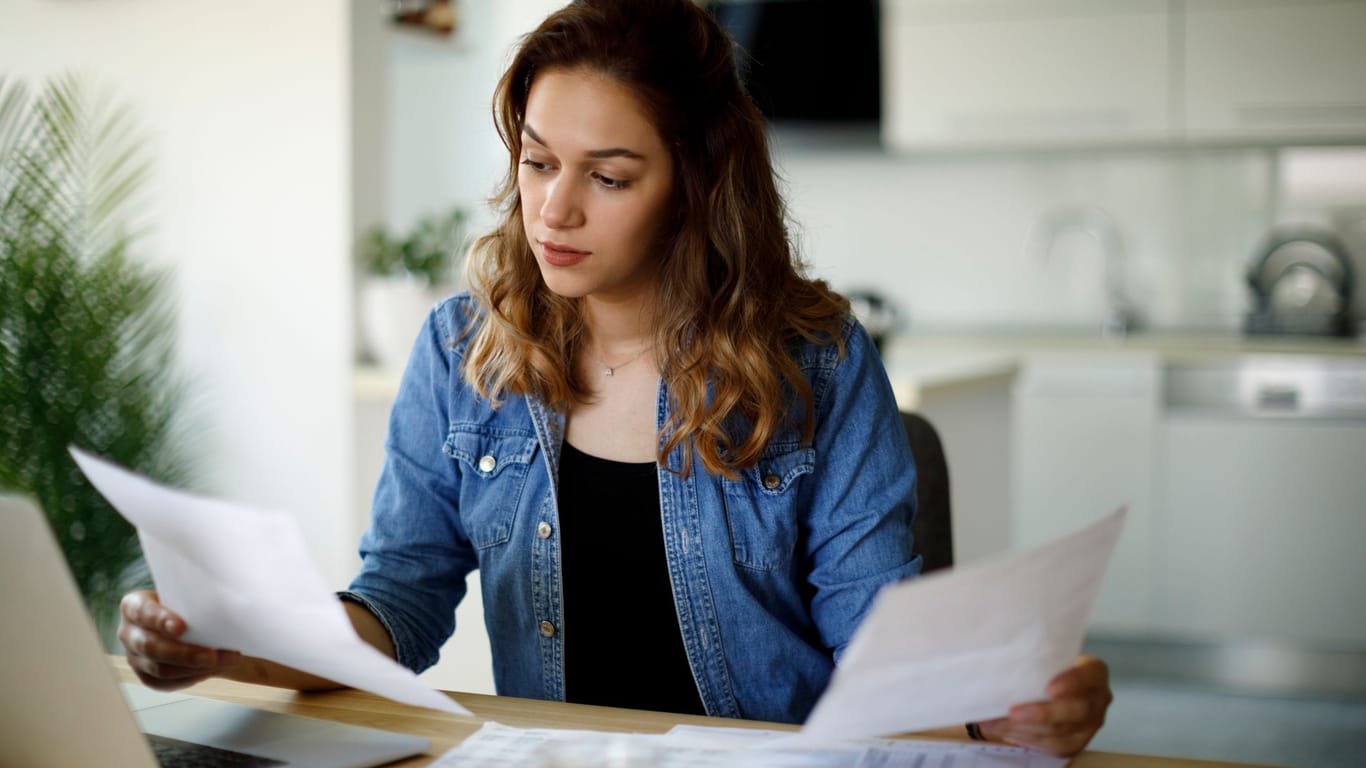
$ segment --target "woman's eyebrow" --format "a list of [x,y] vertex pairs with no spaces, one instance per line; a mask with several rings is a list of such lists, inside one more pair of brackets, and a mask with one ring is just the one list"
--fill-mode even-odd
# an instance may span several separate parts
[[[621,157],[630,159],[641,160],[646,159],[643,155],[631,149],[618,147],[612,148],[592,150],[588,152],[587,156],[597,159]],[[521,130],[534,141],[543,146],[550,147],[530,125],[524,123]]]

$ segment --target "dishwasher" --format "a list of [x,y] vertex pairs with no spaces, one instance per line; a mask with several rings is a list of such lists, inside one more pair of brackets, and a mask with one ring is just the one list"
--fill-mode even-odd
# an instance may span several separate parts
[[1164,635],[1194,641],[1214,650],[1206,660],[1208,669],[1228,682],[1283,689],[1311,688],[1366,692],[1366,356],[1256,355],[1168,362],[1163,370],[1163,416],[1156,445],[1157,526],[1163,546],[1156,569],[1155,618]]

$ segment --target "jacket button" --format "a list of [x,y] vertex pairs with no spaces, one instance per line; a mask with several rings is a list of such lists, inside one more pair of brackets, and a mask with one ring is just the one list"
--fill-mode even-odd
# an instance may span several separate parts
[[772,490],[777,488],[781,483],[781,478],[775,474],[767,474],[763,479],[763,484],[766,489]]
[[555,626],[550,621],[542,621],[539,625],[539,631],[542,636],[548,638],[554,636],[556,632]]
[[479,461],[478,466],[481,471],[486,473],[491,472],[497,467],[497,461],[495,457],[491,455],[484,455]]
[[542,521],[537,525],[537,533],[540,538],[545,539],[551,537],[552,529],[548,522]]

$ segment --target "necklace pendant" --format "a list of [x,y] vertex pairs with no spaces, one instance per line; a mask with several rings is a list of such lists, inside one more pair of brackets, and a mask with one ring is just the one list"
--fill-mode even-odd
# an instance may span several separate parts
[[610,377],[614,376],[614,369],[611,367],[604,366],[603,372],[604,376]]

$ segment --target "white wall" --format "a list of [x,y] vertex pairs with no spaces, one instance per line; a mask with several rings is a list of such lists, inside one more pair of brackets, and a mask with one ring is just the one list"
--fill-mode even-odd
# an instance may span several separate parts
[[1104,312],[1104,263],[1098,241],[1075,230],[1058,237],[1047,259],[1029,244],[1042,214],[1057,207],[1092,206],[1105,210],[1115,222],[1125,245],[1125,284],[1130,297],[1153,327],[1237,328],[1250,302],[1243,278],[1256,245],[1275,218],[1274,153],[1269,150],[1158,150],[1075,153],[1058,152],[907,157],[866,150],[784,145],[779,132],[778,155],[802,249],[816,272],[842,289],[875,288],[890,296],[909,317],[910,330],[1043,328],[1097,329]]
[[193,377],[193,407],[204,427],[193,445],[209,492],[297,513],[319,564],[332,582],[342,582],[354,568],[353,543],[339,542],[337,521],[349,513],[351,346],[349,36],[348,6],[329,0],[278,1],[130,0],[97,3],[5,0],[0,28],[0,71],[35,83],[49,74],[72,71],[93,75],[99,87],[127,105],[145,132],[155,168],[146,206],[149,234],[138,247],[150,260],[173,267],[180,304],[179,339],[184,369]]

